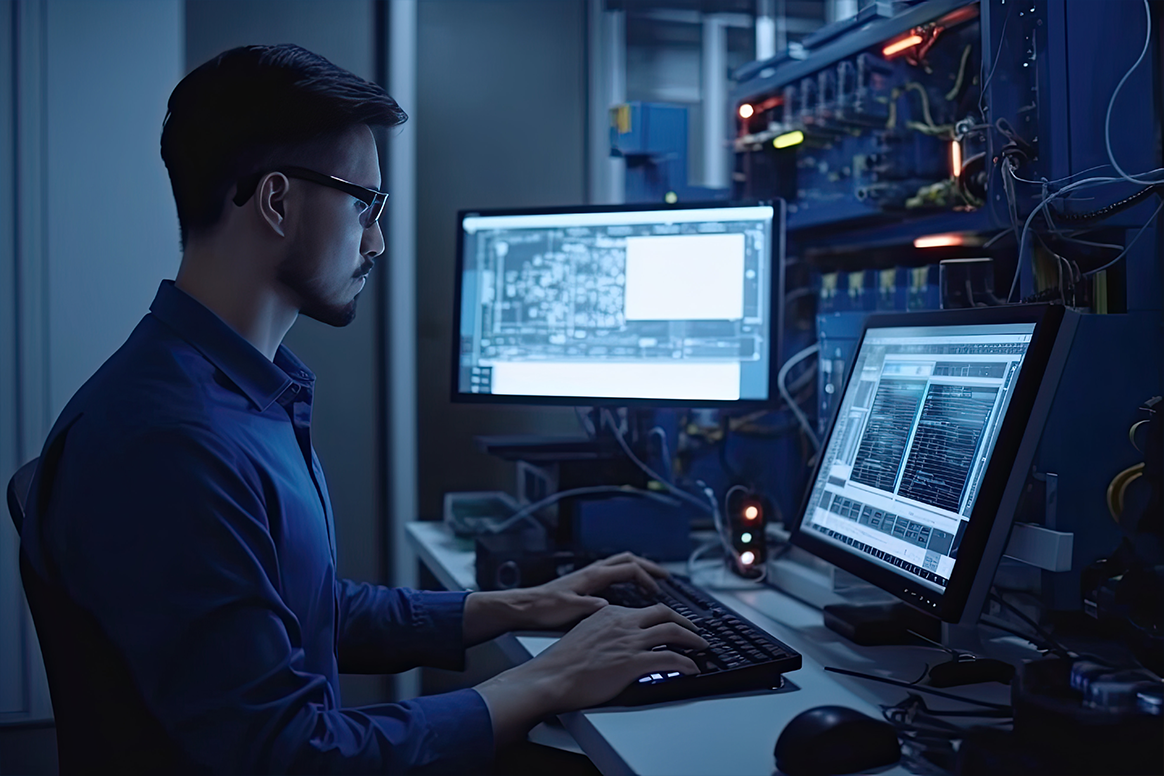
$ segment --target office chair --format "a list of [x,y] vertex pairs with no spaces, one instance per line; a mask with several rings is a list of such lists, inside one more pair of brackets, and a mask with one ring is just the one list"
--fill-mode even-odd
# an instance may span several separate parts
[[[179,773],[203,770],[183,756],[143,701],[126,663],[95,617],[71,599],[61,582],[52,559],[46,559],[48,575],[42,576],[29,561],[22,544],[19,560],[22,581],[43,656],[56,725],[59,774],[152,773]],[[31,460],[14,473],[7,487],[8,508],[17,531],[23,538],[26,510],[39,458]],[[47,505],[61,444],[57,449],[37,481],[40,512]]]

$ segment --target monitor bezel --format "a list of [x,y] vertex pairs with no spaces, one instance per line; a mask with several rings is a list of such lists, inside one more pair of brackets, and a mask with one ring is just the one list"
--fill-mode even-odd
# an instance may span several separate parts
[[[780,402],[776,381],[780,369],[781,339],[783,335],[783,303],[785,232],[785,202],[780,198],[750,200],[722,200],[691,202],[561,206],[487,209],[481,208],[459,210],[457,216],[457,233],[453,285],[454,289],[451,374],[449,382],[451,402],[459,404],[478,404],[556,406],[594,406],[640,408],[727,407],[745,410],[771,407]],[[748,208],[768,205],[773,208],[769,284],[769,325],[768,398],[729,400],[623,397],[557,396],[465,393],[459,387],[462,300],[464,269],[464,218],[523,215],[542,215],[712,209]]]
[[[796,521],[789,528],[793,544],[873,584],[914,607],[951,624],[979,617],[968,609],[979,573],[993,574],[1001,552],[997,535],[1009,532],[1018,488],[1027,475],[1025,470],[1044,427],[1035,404],[1053,392],[1058,382],[1058,370],[1050,368],[1064,317],[1064,307],[1049,305],[1017,305],[876,315],[867,318],[841,392],[833,412]],[[823,452],[832,439],[836,418],[854,372],[852,368],[870,330],[883,328],[1011,323],[1035,323],[1033,334],[962,541],[958,557],[945,591],[939,593],[904,574],[899,574],[802,529],[824,458]],[[1003,514],[999,508],[1005,505],[1012,514]]]

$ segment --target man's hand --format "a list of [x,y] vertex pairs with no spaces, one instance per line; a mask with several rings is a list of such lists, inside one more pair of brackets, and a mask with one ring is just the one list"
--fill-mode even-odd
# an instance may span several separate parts
[[[617,606],[605,606],[578,624],[555,644],[530,661],[490,679],[476,687],[490,709],[496,742],[500,745],[518,739],[543,718],[551,714],[594,706],[609,700],[641,676],[654,672],[699,673],[693,660],[673,650],[708,648],[707,642],[697,634],[693,624],[666,606],[660,604],[642,609],[629,609]],[[656,649],[665,644],[673,649]]]
[[533,599],[527,610],[528,622],[520,627],[529,629],[554,628],[571,625],[606,606],[606,600],[593,596],[618,582],[634,582],[647,591],[655,594],[659,588],[654,579],[669,577],[669,573],[657,564],[627,551],[596,562],[545,584],[528,589]]
[[605,607],[608,602],[593,595],[618,582],[633,582],[650,592],[657,592],[658,586],[654,579],[669,577],[668,572],[656,564],[627,551],[596,562],[545,584],[529,588],[470,594],[465,604],[464,625],[465,644],[472,645],[512,630],[554,629],[569,626]]

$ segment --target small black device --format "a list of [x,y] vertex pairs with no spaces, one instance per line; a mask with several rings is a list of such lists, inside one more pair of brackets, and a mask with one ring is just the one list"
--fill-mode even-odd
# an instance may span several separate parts
[[727,510],[726,519],[732,551],[729,560],[734,571],[741,576],[748,578],[755,578],[763,575],[767,558],[766,543],[766,525],[768,521],[769,506],[766,500],[753,493],[740,489],[727,498]]
[[501,590],[540,585],[590,563],[594,558],[567,550],[556,549],[547,540],[545,532],[532,529],[527,530],[477,536],[475,540],[476,556],[476,578],[478,589],[484,591]]
[[673,574],[669,579],[657,580],[661,591],[655,596],[632,583],[619,583],[598,594],[614,605],[642,608],[662,603],[696,624],[700,635],[710,644],[707,650],[683,652],[697,664],[701,672],[697,675],[665,674],[649,674],[640,678],[606,705],[637,705],[740,692],[778,688],[783,683],[782,674],[801,668],[802,655],[716,600],[685,577]]
[[887,721],[876,719],[849,707],[826,705],[806,710],[792,719],[781,732],[776,743],[774,753],[778,770],[788,776],[826,776],[862,772],[899,762],[901,749],[895,728]]

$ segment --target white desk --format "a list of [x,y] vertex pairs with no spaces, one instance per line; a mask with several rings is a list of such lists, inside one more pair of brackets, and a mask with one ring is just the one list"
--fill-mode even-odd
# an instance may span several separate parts
[[[560,715],[561,722],[604,775],[637,774],[641,776],[732,776],[739,774],[770,776],[774,770],[773,748],[780,732],[793,717],[807,709],[828,704],[845,705],[881,719],[880,704],[894,704],[906,697],[906,689],[825,671],[824,666],[839,667],[908,682],[921,677],[926,665],[945,661],[950,656],[936,647],[856,647],[825,627],[820,611],[768,587],[719,590],[700,577],[695,581],[732,608],[803,655],[803,668],[786,675],[786,687],[780,691],[683,701],[647,707],[594,709]],[[421,560],[448,589],[475,589],[474,557],[471,544],[451,536],[440,522],[419,522],[408,525],[408,536]],[[523,661],[553,643],[553,637],[514,635],[503,637],[502,647],[514,661]],[[957,696],[998,703],[1009,702],[1009,687],[992,683],[950,689]],[[932,696],[929,704],[936,709],[973,709],[971,705]],[[903,766],[894,766],[886,774],[910,773]]]

